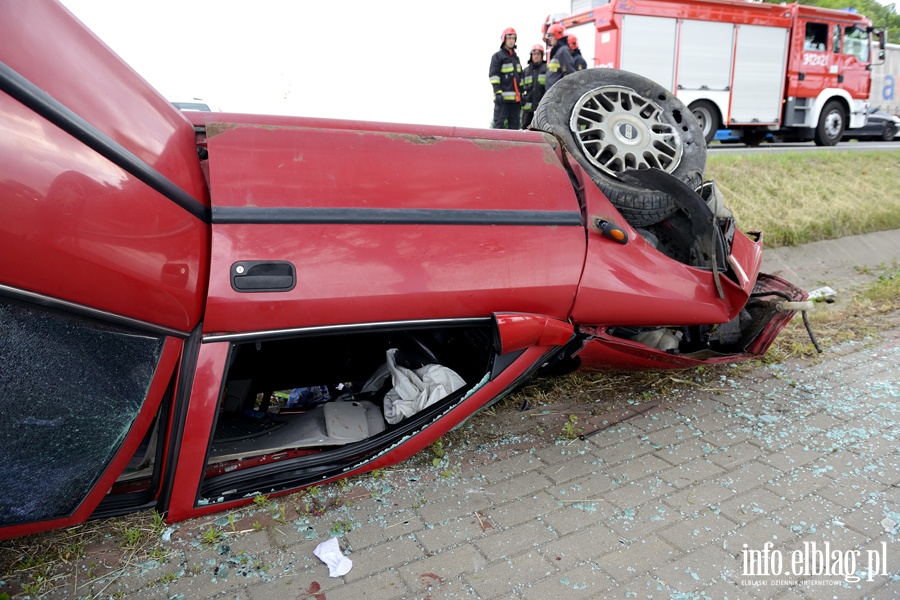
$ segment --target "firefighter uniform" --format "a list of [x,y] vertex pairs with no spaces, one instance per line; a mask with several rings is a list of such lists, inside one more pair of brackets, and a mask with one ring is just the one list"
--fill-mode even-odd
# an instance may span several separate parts
[[516,35],[513,30],[507,29],[501,37],[503,41],[499,51],[492,56],[490,64],[489,77],[494,93],[494,113],[491,128],[500,128],[519,129],[520,115],[522,99],[522,67],[518,56],[515,51],[515,46],[508,48],[505,43],[506,35]]
[[564,77],[576,71],[576,67],[569,48],[566,38],[562,37],[551,49],[548,64],[548,71],[546,81],[546,89],[550,89],[553,85]]
[[573,62],[575,66],[575,70],[582,70],[587,68],[587,64],[581,53],[580,49],[576,49],[572,52]]
[[568,43],[575,67],[575,70],[582,70],[587,68],[587,63],[580,50],[577,39],[574,35],[568,35]]
[[[523,77],[523,87],[524,89],[522,111],[522,129],[527,129],[532,121],[534,115],[534,111],[539,103],[544,94],[546,87],[547,63],[542,60],[538,63],[535,63],[532,56],[524,70]],[[543,54],[543,49],[539,47],[541,54]],[[533,49],[532,53],[538,51]]]

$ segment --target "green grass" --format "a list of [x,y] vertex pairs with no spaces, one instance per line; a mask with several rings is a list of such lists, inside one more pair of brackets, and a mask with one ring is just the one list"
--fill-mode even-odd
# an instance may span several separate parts
[[876,307],[882,310],[895,310],[900,307],[900,265],[893,263],[882,268],[877,280],[872,283],[859,294],[859,302],[867,302],[866,307]]
[[770,152],[747,154],[709,153],[705,178],[714,180],[724,195],[725,203],[735,214],[738,227],[745,231],[763,231],[765,247],[789,246],[871,232],[900,228],[900,143],[896,151],[886,152],[868,151]]

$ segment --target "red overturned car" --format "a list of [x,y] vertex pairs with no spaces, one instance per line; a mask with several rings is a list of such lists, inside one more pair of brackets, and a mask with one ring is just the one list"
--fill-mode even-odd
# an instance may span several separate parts
[[660,86],[630,73],[597,68],[571,75],[552,88],[538,108],[533,131],[504,131],[208,112],[181,113],[148,85],[59,4],[44,1],[0,3],[0,230],[0,411],[0,537],[11,537],[151,507],[175,521],[245,505],[257,494],[280,494],[401,462],[535,374],[575,370],[683,368],[760,356],[806,298],[804,290],[760,272],[762,236],[738,231],[714,184],[703,180],[706,151],[702,133],[688,110]]

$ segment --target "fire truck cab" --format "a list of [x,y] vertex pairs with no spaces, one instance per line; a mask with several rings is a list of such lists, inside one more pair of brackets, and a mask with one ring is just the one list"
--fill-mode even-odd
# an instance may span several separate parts
[[[791,139],[814,140],[819,145],[835,145],[846,130],[865,125],[871,81],[870,65],[880,54],[872,49],[872,22],[856,12],[821,8],[796,4],[763,4],[732,0],[614,0],[601,4],[598,0],[572,1],[572,15],[551,17],[579,37],[582,53],[590,66],[624,69],[648,77],[674,92],[691,110],[701,124],[708,143],[719,128],[730,128],[748,144],[757,144],[772,132]],[[884,37],[879,36],[880,46],[884,48]]]

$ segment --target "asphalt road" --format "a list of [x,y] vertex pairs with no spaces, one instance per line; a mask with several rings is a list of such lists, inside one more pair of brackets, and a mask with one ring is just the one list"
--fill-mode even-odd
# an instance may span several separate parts
[[813,142],[769,143],[764,143],[756,147],[749,147],[741,143],[714,143],[707,149],[712,153],[747,153],[799,151],[900,151],[900,139],[896,138],[890,142],[874,141],[857,142],[855,141],[843,142],[831,147],[816,146]]

